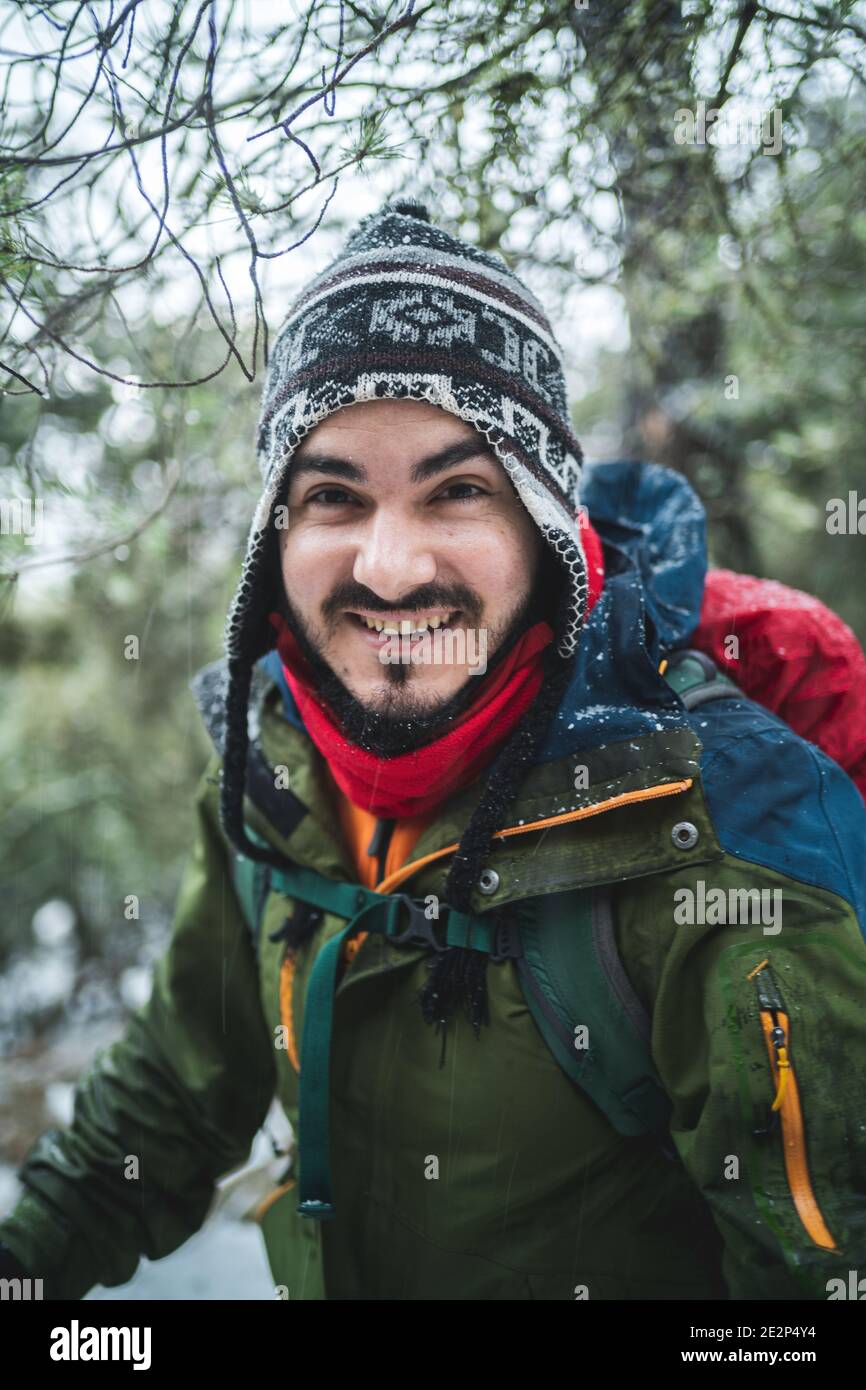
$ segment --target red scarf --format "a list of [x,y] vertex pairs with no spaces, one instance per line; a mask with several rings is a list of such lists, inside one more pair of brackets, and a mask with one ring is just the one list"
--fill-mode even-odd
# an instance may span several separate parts
[[[281,615],[272,612],[268,618],[278,633],[277,648],[283,664],[283,672],[309,736],[327,762],[338,786],[351,802],[379,817],[402,819],[428,815],[443,800],[471,781],[493,758],[540,691],[543,678],[543,653],[554,637],[548,623],[541,621],[524,633],[489,678],[482,678],[478,695],[450,729],[432,743],[398,756],[382,758],[348,741],[316,690],[315,678]],[[599,596],[604,582],[601,543],[583,511],[580,521],[589,574],[588,613]]]

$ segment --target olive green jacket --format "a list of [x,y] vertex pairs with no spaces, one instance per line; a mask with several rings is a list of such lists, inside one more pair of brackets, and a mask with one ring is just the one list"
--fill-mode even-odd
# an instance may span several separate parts
[[[283,1297],[412,1299],[824,1297],[827,1280],[863,1264],[866,1137],[863,1124],[866,952],[854,911],[841,897],[723,853],[699,781],[644,801],[640,793],[689,781],[685,738],[675,755],[649,734],[625,771],[620,750],[602,750],[592,765],[592,783],[575,798],[571,758],[532,769],[510,823],[555,822],[502,840],[492,858],[501,882],[485,910],[567,887],[609,883],[619,952],[628,975],[652,1019],[652,1057],[673,1104],[671,1133],[680,1161],[672,1163],[651,1138],[622,1138],[560,1070],[535,1027],[511,960],[487,966],[491,1022],[478,1037],[459,1019],[439,1068],[440,1041],[422,1020],[415,996],[425,977],[425,952],[369,936],[347,966],[337,988],[331,1082],[333,1179],[338,1216],[322,1225],[299,1217],[291,1171],[259,1214],[277,1289]],[[226,844],[218,825],[216,756],[200,785],[198,838],[181,893],[170,948],[158,967],[151,1001],[133,1016],[123,1039],[98,1056],[78,1090],[72,1127],[41,1137],[22,1170],[27,1192],[0,1232],[19,1259],[65,1298],[130,1279],[141,1254],[157,1260],[200,1228],[213,1198],[215,1180],[243,1163],[275,1093],[295,1123],[305,979],[320,945],[345,924],[327,916],[287,972],[285,943],[268,941],[291,906],[275,892],[266,903],[258,955],[233,889]],[[353,880],[315,750],[282,716],[273,688],[263,716],[262,746],[273,765],[290,767],[292,794],[308,811],[285,839],[250,807],[250,823],[294,860],[335,878]],[[809,1190],[795,1196],[784,1147],[797,1133],[760,1135],[776,1092],[752,971],[769,956],[789,1011]],[[783,889],[783,929],[675,923],[675,892],[702,881],[709,887]],[[441,892],[448,857],[427,859],[456,840],[480,788],[474,786],[452,800],[414,848],[413,861],[429,860],[407,883],[417,897]],[[686,821],[699,831],[692,850],[678,848],[671,830]],[[563,822],[563,806],[575,800],[597,813]],[[822,1250],[814,1234],[826,1226],[837,1249]],[[139,1179],[124,1177],[129,1154],[139,1157]]]

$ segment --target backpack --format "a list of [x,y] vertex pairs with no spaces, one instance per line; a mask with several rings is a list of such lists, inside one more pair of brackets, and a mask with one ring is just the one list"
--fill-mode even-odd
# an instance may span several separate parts
[[813,596],[779,582],[712,568],[706,575],[699,624],[690,639],[692,647],[702,651],[723,671],[736,673],[737,682],[747,696],[780,717],[800,736],[815,744],[844,769],[866,801],[866,658],[854,633],[837,614]]
[[[442,903],[438,924],[445,927],[441,942],[486,951],[494,962],[513,958],[529,1010],[555,1059],[572,1082],[597,1104],[618,1133],[625,1136],[654,1135],[667,1159],[678,1161],[668,1130],[671,1106],[652,1059],[650,1045],[651,1019],[630,983],[617,951],[608,888],[568,890],[511,905],[507,920],[461,913]],[[388,894],[327,878],[313,870],[291,866],[279,868],[233,853],[232,868],[234,887],[257,951],[266,898],[271,890],[347,921],[346,927],[328,940],[317,955],[308,981],[301,1048],[299,1123],[300,1214],[320,1219],[333,1217],[328,1157],[329,1061],[334,996],[344,944],[357,931],[384,932],[394,944],[442,946],[425,911],[425,902],[403,893]],[[682,649],[671,654],[663,675],[689,710],[708,701],[741,696],[739,688],[701,651]],[[579,1046],[576,1030],[586,1027],[590,1046]],[[264,846],[262,838],[248,830],[252,838]]]

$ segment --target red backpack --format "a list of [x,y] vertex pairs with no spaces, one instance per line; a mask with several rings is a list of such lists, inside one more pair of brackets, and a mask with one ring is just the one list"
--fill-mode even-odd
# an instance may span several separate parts
[[747,695],[783,719],[796,733],[817,745],[846,771],[866,801],[866,657],[853,631],[817,598],[777,582],[716,568],[707,574],[699,626],[688,643],[711,658]]

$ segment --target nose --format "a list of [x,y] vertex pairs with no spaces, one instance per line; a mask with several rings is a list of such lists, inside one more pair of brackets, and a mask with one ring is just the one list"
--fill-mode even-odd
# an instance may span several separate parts
[[353,569],[353,578],[387,601],[398,601],[401,595],[423,584],[433,583],[437,572],[437,563],[429,543],[429,532],[420,519],[410,518],[386,508],[378,508],[368,520],[359,543]]

